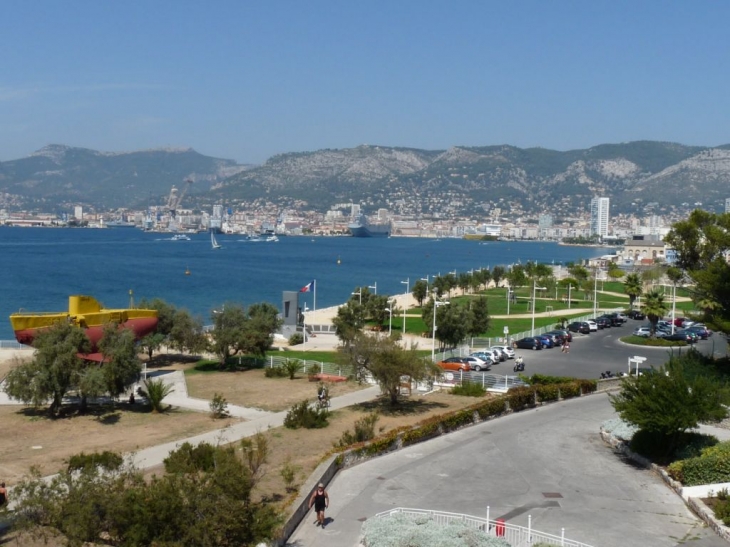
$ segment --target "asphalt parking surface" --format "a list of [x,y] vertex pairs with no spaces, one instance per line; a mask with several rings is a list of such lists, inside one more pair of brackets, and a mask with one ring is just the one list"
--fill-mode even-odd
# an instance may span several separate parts
[[[688,347],[680,348],[660,348],[632,345],[621,342],[620,338],[629,336],[637,326],[644,325],[646,321],[629,320],[622,326],[600,330],[587,335],[574,333],[569,353],[562,353],[559,347],[540,350],[517,349],[515,354],[523,356],[526,367],[523,374],[528,376],[537,373],[559,376],[567,376],[591,379],[599,379],[602,372],[610,371],[614,373],[628,371],[628,361],[630,357],[639,356],[648,358],[641,367],[662,366],[673,352],[687,351]],[[693,346],[701,352],[718,356],[726,356],[727,344],[724,338],[716,333],[707,340],[699,342]],[[508,360],[492,367],[492,373],[507,375],[513,373],[513,360]]]

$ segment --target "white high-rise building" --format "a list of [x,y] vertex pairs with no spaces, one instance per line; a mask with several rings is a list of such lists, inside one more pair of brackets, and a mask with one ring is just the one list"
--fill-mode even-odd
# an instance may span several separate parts
[[590,231],[591,235],[597,234],[601,237],[606,237],[608,234],[609,210],[609,198],[601,197],[592,198],[591,205],[591,214]]

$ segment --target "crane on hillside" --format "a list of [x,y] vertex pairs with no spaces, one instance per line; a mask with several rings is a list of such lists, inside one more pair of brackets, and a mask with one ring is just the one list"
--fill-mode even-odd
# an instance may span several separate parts
[[180,208],[183,199],[192,183],[194,182],[192,178],[185,178],[185,186],[179,191],[175,185],[173,185],[166,204],[166,209],[174,218],[177,210]]

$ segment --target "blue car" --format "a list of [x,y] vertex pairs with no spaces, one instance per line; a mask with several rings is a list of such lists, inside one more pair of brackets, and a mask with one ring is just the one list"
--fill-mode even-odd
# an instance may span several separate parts
[[553,348],[555,345],[553,338],[549,335],[543,334],[535,337],[542,343],[543,348]]

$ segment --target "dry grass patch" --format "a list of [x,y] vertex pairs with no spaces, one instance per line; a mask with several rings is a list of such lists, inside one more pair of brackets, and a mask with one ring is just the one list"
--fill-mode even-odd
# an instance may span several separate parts
[[140,405],[135,405],[132,410],[126,403],[102,408],[92,407],[88,415],[74,415],[53,420],[44,412],[18,406],[0,407],[0,467],[0,478],[10,484],[14,484],[34,466],[39,466],[43,475],[55,473],[64,468],[69,457],[80,452],[109,451],[124,453],[184,438],[224,427],[228,424],[240,421],[235,419],[213,420],[208,413],[198,413],[172,409],[162,414],[153,414]]
[[376,434],[379,435],[396,428],[415,424],[430,417],[467,407],[482,399],[452,395],[446,392],[438,392],[425,395],[414,395],[395,408],[391,408],[385,398],[332,412],[330,416],[330,425],[323,429],[308,430],[304,429],[292,430],[281,427],[272,429],[264,432],[268,437],[271,450],[266,472],[257,487],[258,496],[280,501],[288,496],[280,471],[288,461],[299,468],[294,486],[300,487],[346,430],[353,430],[355,421],[363,417],[369,412],[378,411],[380,418],[376,425]]
[[[210,400],[216,392],[222,394],[230,404],[276,412],[286,410],[296,403],[306,399],[315,400],[317,395],[317,383],[309,381],[306,376],[298,376],[294,381],[287,378],[266,378],[263,369],[252,369],[252,370],[229,372],[225,371],[186,375],[188,392],[191,397]],[[328,382],[329,396],[334,397],[368,387],[352,381],[345,382]]]

